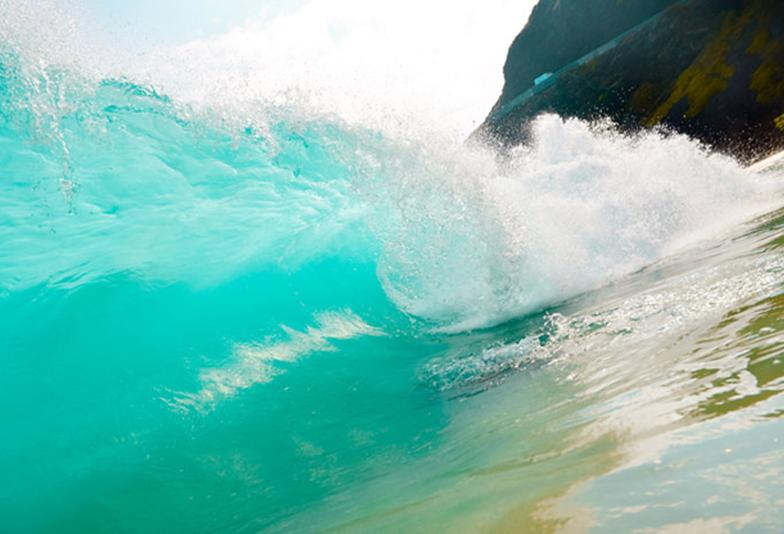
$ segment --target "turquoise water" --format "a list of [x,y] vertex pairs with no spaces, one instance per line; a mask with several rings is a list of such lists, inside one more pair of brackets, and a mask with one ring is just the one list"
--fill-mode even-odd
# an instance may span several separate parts
[[776,532],[781,526],[782,357],[782,257],[778,185],[781,169],[752,173],[683,139],[652,135],[631,140],[609,130],[547,116],[537,123],[537,146],[512,154],[415,135],[396,137],[377,125],[355,123],[288,105],[269,106],[252,121],[216,106],[195,108],[131,80],[93,77],[37,63],[10,45],[0,50],[0,410],[4,424],[0,495],[2,531],[426,531],[625,530],[669,526]]

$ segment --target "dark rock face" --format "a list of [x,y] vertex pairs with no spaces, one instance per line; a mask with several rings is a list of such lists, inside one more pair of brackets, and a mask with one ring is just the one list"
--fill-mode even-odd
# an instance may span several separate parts
[[[784,0],[540,0],[527,25],[511,46],[504,71],[506,82],[502,95],[482,129],[507,145],[525,141],[528,120],[543,112],[554,112],[567,117],[590,119],[609,117],[625,130],[659,126],[689,135],[714,148],[749,162],[784,148]],[[531,90],[536,77],[549,71],[556,74]],[[610,41],[609,45],[589,57],[583,56]]]

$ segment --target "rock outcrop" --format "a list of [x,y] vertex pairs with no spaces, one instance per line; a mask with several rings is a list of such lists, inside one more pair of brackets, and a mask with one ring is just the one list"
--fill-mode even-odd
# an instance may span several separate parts
[[623,130],[657,127],[690,135],[709,146],[749,162],[784,148],[784,2],[777,0],[540,0],[523,31],[511,45],[504,70],[506,86],[481,130],[508,145],[526,141],[528,121],[544,111],[591,120],[609,116]]

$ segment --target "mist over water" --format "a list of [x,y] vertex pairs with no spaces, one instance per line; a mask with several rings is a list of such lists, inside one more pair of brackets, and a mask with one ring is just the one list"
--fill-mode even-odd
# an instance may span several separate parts
[[[433,528],[500,528],[525,518],[583,480],[598,480],[632,457],[634,465],[661,459],[670,435],[706,418],[741,414],[715,407],[729,401],[769,416],[781,388],[778,290],[781,286],[778,218],[763,215],[780,206],[780,168],[756,173],[685,138],[654,132],[628,138],[609,126],[543,116],[533,125],[533,144],[506,152],[465,139],[484,117],[500,87],[504,51],[531,8],[500,0],[480,10],[469,3],[369,5],[348,0],[306,3],[290,11],[246,22],[222,35],[146,51],[113,49],[87,10],[54,2],[35,10],[21,2],[0,0],[0,303],[3,404],[11,439],[0,465],[20,485],[1,489],[11,530],[155,529],[226,530],[415,528],[417,516]],[[636,453],[642,442],[657,437],[666,443],[647,456]],[[576,507],[610,508],[588,493]],[[750,521],[770,525],[757,502]],[[767,440],[779,427],[750,426]],[[771,444],[749,460],[776,453]],[[721,496],[744,508],[731,490]]]

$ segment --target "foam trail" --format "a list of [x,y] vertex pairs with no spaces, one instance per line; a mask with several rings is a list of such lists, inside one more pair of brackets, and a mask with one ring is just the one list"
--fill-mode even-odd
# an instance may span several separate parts
[[211,409],[221,400],[232,397],[241,391],[269,381],[283,371],[275,365],[284,362],[293,362],[316,352],[331,352],[336,350],[332,344],[333,341],[348,340],[362,336],[379,336],[384,335],[382,331],[369,325],[355,314],[349,311],[325,312],[316,315],[315,320],[316,325],[308,327],[302,332],[282,327],[289,339],[278,343],[251,343],[239,344],[234,347],[231,363],[223,367],[205,369],[200,372],[201,389],[194,393],[180,393],[175,395],[173,399],[164,399],[167,404],[178,411],[186,411],[190,409],[205,410]]

